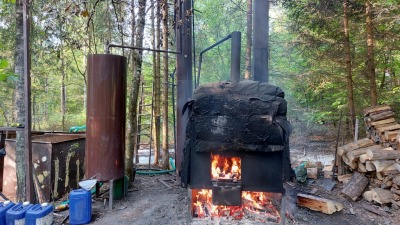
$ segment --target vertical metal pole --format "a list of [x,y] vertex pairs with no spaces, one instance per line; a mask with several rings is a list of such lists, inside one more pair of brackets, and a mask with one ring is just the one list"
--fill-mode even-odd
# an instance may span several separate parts
[[360,119],[356,118],[355,125],[355,129],[354,142],[358,140],[358,136],[359,124],[359,120]]
[[269,58],[268,54],[269,32],[268,33],[269,25],[269,0],[254,0],[254,4],[253,9],[254,14],[253,19],[254,17],[253,39],[254,37],[253,44],[253,76],[255,81],[267,82],[269,81],[268,66],[268,58]]
[[240,81],[240,65],[241,45],[241,33],[237,31],[231,33],[231,76],[230,78],[231,82],[232,82],[236,83]]
[[34,192],[32,174],[32,168],[31,135],[31,90],[30,67],[30,47],[29,43],[30,31],[30,25],[29,0],[25,0],[23,3],[23,28],[24,50],[24,88],[25,96],[24,94],[25,108],[25,117],[24,132],[25,140],[26,174],[26,195],[27,201],[34,202]]
[[109,210],[112,211],[113,207],[113,203],[114,187],[114,181],[112,178],[109,182]]
[[177,135],[176,164],[176,168],[177,174],[179,171],[181,162],[182,162],[184,144],[185,142],[186,122],[187,114],[182,115],[182,110],[185,103],[191,98],[193,89],[192,76],[192,25],[192,14],[187,12],[192,12],[192,0],[184,0],[182,1],[176,1],[177,16],[176,21],[182,21],[181,25],[177,25],[177,46],[180,46],[180,53],[177,57],[177,106],[176,110],[177,116]]

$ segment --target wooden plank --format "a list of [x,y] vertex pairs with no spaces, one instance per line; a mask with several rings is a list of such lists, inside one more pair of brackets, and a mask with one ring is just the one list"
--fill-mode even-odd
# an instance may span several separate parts
[[326,214],[332,214],[335,212],[340,211],[343,209],[343,205],[339,202],[328,199],[318,197],[310,195],[302,194],[297,194],[297,204],[315,211],[318,211],[322,212]]

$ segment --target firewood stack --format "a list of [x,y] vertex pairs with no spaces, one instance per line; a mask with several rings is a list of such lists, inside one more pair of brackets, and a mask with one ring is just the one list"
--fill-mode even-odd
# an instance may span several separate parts
[[366,126],[367,136],[377,143],[382,143],[386,147],[391,147],[395,149],[397,148],[397,137],[399,133],[400,129],[400,124],[394,119],[395,113],[391,109],[391,107],[387,105],[379,105],[381,106],[376,106],[368,108],[364,110],[364,119]]
[[[354,201],[361,195],[368,201],[372,201],[379,204],[385,204],[390,203],[400,207],[400,149],[398,149],[400,126],[394,119],[395,113],[391,110],[390,106],[383,105],[368,108],[364,110],[365,119],[367,134],[367,138],[361,139],[338,148],[338,156],[342,161],[342,165],[345,164],[352,173],[338,176],[338,180],[346,184],[341,192],[350,199]],[[339,166],[339,173],[343,171]]]

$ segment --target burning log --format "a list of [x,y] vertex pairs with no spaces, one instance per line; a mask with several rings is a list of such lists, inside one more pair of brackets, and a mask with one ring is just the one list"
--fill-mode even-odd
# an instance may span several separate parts
[[319,211],[324,213],[327,214],[332,214],[343,209],[343,205],[341,203],[331,200],[314,196],[310,195],[302,194],[298,194],[297,197],[297,201],[298,205],[308,208],[315,211]]
[[363,174],[356,172],[354,172],[349,182],[347,183],[342,191],[343,194],[348,197],[354,201],[362,194],[368,183],[368,178],[366,178]]

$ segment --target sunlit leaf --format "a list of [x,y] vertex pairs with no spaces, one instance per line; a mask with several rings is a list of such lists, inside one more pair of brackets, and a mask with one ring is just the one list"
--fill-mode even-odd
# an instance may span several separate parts
[[8,63],[5,59],[0,59],[0,69],[4,69],[8,67],[9,64]]
[[8,74],[1,74],[0,72],[0,81],[6,81],[8,76],[6,75]]

